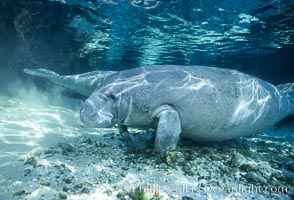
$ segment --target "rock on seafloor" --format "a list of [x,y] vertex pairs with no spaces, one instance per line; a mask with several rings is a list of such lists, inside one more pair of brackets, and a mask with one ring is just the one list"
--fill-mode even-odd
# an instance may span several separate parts
[[[86,199],[90,198],[99,199],[186,199],[212,198],[210,199],[228,198],[267,199],[271,198],[280,199],[291,199],[293,195],[293,170],[290,166],[293,162],[294,152],[288,145],[283,146],[281,142],[277,143],[273,142],[267,144],[266,139],[273,140],[276,135],[261,134],[261,137],[244,138],[222,143],[197,143],[189,141],[183,141],[177,149],[163,154],[154,153],[151,149],[134,153],[129,153],[121,140],[120,136],[114,132],[105,131],[100,133],[99,138],[84,136],[65,143],[59,143],[30,155],[22,161],[24,166],[23,177],[19,177],[23,189],[15,192],[12,198],[35,199],[41,198],[72,199]],[[257,191],[257,186],[264,190],[268,187],[271,191]],[[281,154],[276,154],[272,148],[279,150]],[[278,191],[278,187],[284,187],[284,191]],[[30,187],[26,187],[26,183],[30,183]]]

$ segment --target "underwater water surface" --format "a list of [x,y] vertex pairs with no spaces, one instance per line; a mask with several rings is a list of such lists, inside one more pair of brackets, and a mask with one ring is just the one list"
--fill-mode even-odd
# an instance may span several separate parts
[[[169,64],[186,65],[201,65],[235,69],[263,79],[275,85],[294,82],[294,1],[287,0],[131,0],[2,0],[0,4],[0,173],[0,199],[139,199],[143,196],[164,199],[232,199],[236,198],[261,199],[293,199],[294,173],[294,131],[293,118],[281,125],[253,136],[222,143],[196,143],[185,141],[172,153],[164,155],[156,154],[146,144],[146,150],[129,154],[116,129],[97,129],[87,127],[80,122],[79,114],[81,105],[85,98],[45,80],[27,75],[22,70],[27,69],[45,68],[63,75],[76,74],[97,70],[108,70],[117,71],[147,65]],[[235,188],[241,185],[245,187],[254,186],[263,186],[263,191],[240,191]],[[150,133],[140,130],[132,130],[138,136]]]
[[[166,1],[152,0],[76,0],[12,1],[4,0],[1,6],[1,43],[0,47],[1,69],[5,74],[25,78],[22,72],[23,68],[47,68],[62,74],[76,74],[96,70],[121,70],[145,65],[160,64],[201,65],[231,68],[254,75],[275,84],[293,82],[292,72],[294,63],[292,58],[294,37],[293,28],[293,0],[252,0],[248,1],[218,0],[191,0],[187,1],[173,0]],[[10,79],[2,78],[1,83],[8,84]]]

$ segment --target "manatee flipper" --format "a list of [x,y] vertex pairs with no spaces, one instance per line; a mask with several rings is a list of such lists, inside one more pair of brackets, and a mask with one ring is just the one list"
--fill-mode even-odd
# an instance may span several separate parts
[[152,117],[155,118],[159,118],[158,126],[157,128],[155,141],[154,150],[157,152],[164,152],[175,149],[179,140],[179,136],[181,131],[181,127],[179,115],[177,111],[172,107],[168,105],[162,105],[153,112]]
[[127,129],[127,126],[123,125],[119,125],[118,128],[119,128],[119,132],[125,142],[128,144],[130,141],[131,140],[130,137],[129,133]]
[[118,125],[120,135],[122,136],[124,142],[125,142],[127,149],[127,151],[132,153],[135,152],[136,152],[136,145],[135,140],[134,142],[129,132],[128,131],[127,126],[123,125]]
[[113,73],[115,72],[113,71],[95,71],[76,75],[72,75],[62,76],[52,71],[44,69],[24,69],[24,72],[27,74],[47,79],[55,83],[64,87],[72,90],[77,93],[82,95],[87,96],[91,95],[98,85],[100,83],[104,80],[104,78]]
[[294,115],[294,83],[285,83],[287,84],[282,84],[277,86],[277,87],[279,91],[287,96],[289,101],[290,106],[289,111],[289,115]]

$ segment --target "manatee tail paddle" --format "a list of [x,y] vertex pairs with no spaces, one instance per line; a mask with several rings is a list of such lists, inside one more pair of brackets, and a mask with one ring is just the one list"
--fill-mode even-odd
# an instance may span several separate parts
[[54,83],[55,83],[64,87],[72,90],[79,94],[86,96],[88,96],[92,93],[99,83],[103,81],[105,77],[114,73],[116,72],[112,71],[96,71],[75,75],[70,75],[62,76],[52,71],[44,69],[24,69],[25,73],[30,75],[39,77],[47,79]]
[[27,74],[39,77],[45,78],[51,80],[51,79],[55,79],[60,76],[60,75],[54,72],[49,70],[43,69],[39,68],[41,69],[24,69],[24,72]]
[[34,76],[43,78],[49,80],[54,83],[61,85],[68,88],[67,84],[65,84],[64,77],[52,71],[40,68],[38,69],[24,69],[24,73]]
[[294,83],[288,83],[286,84],[282,84],[277,86],[277,87],[281,93],[284,93],[289,98],[290,104],[290,109],[289,113],[290,115],[294,115]]

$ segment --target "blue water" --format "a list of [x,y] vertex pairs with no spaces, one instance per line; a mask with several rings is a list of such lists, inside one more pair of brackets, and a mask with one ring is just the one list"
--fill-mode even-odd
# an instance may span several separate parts
[[[3,23],[1,23],[0,51],[1,69],[4,73],[14,77],[16,76],[26,79],[22,72],[22,68],[36,68],[40,67],[53,70],[63,74],[75,74],[99,69],[118,70],[136,67],[143,65],[157,64],[204,65],[231,68],[257,76],[275,84],[290,82],[294,82],[293,71],[294,62],[292,58],[294,54],[293,44],[294,40],[294,4],[292,0],[250,0],[246,1],[224,0],[162,0],[93,0],[89,1],[83,0],[13,1],[4,0],[1,7],[1,16]],[[6,84],[10,81],[5,77],[0,81]]]
[[[84,180],[98,177],[90,176],[82,170],[104,177],[100,172],[103,168],[122,182],[129,179],[145,180],[151,177],[144,171],[136,171],[137,160],[124,179],[117,175],[126,170],[121,168],[121,163],[129,165],[129,160],[122,161],[125,149],[117,133],[112,140],[108,138],[117,129],[95,129],[86,127],[79,121],[79,111],[82,101],[79,97],[49,82],[23,74],[23,68],[44,68],[62,74],[78,74],[95,70],[122,70],[144,65],[163,64],[192,65],[203,65],[235,69],[256,76],[276,85],[294,82],[294,0],[288,0],[69,0],[1,0],[0,7],[0,199],[17,199],[21,197],[30,199],[55,198],[67,183],[62,182],[63,178],[74,177],[72,188]],[[288,125],[280,124],[277,131],[273,129],[259,135],[236,141],[224,147],[223,158],[230,160],[233,151],[243,155],[252,166],[258,165],[256,173],[262,177],[268,177],[268,184],[280,184],[288,186],[291,192],[283,194],[252,194],[263,199],[273,198],[280,199],[293,199],[293,125],[293,117]],[[170,169],[173,176],[168,183],[180,185],[185,177],[192,184],[196,183],[208,171],[204,166],[212,166],[212,177],[226,185],[232,181],[237,183],[241,180],[243,171],[236,179],[234,174],[213,170],[219,165],[230,172],[238,169],[233,167],[226,161],[214,159],[213,164],[204,162],[214,156],[218,146],[209,147],[205,154],[200,144],[190,151],[200,152],[194,163],[200,175],[190,176],[184,175],[181,169]],[[79,154],[68,157],[58,154],[56,158],[51,156],[42,158],[42,151],[46,152],[50,146],[58,149],[60,142],[72,145]],[[115,191],[121,186],[115,182],[109,183],[106,176],[102,181],[104,190],[98,187],[94,181],[91,195],[95,196],[94,189],[104,195],[108,194],[107,186]],[[88,146],[78,140],[89,136],[93,141],[111,143],[115,150],[110,146],[106,148],[104,154],[99,152],[94,144]],[[143,166],[160,174],[155,176],[157,181],[166,176],[165,170],[160,171],[148,162],[158,155],[152,155],[143,159],[147,164]],[[56,174],[55,169],[61,163],[77,169],[64,175]],[[40,166],[29,166],[22,162],[31,156],[35,157]],[[113,168],[98,159],[112,159]],[[51,190],[41,185],[40,181],[49,181]],[[195,197],[208,198],[201,190]],[[235,196],[231,193],[228,198],[247,198],[247,196]],[[69,196],[79,198],[74,191],[68,192]],[[28,194],[13,195],[25,189]],[[89,149],[94,149],[93,154],[87,154]],[[219,199],[224,196],[216,195],[213,199]],[[90,168],[93,163],[99,167]],[[24,175],[31,169],[31,174]],[[60,175],[60,182],[55,178]],[[113,192],[111,199],[117,195]]]

